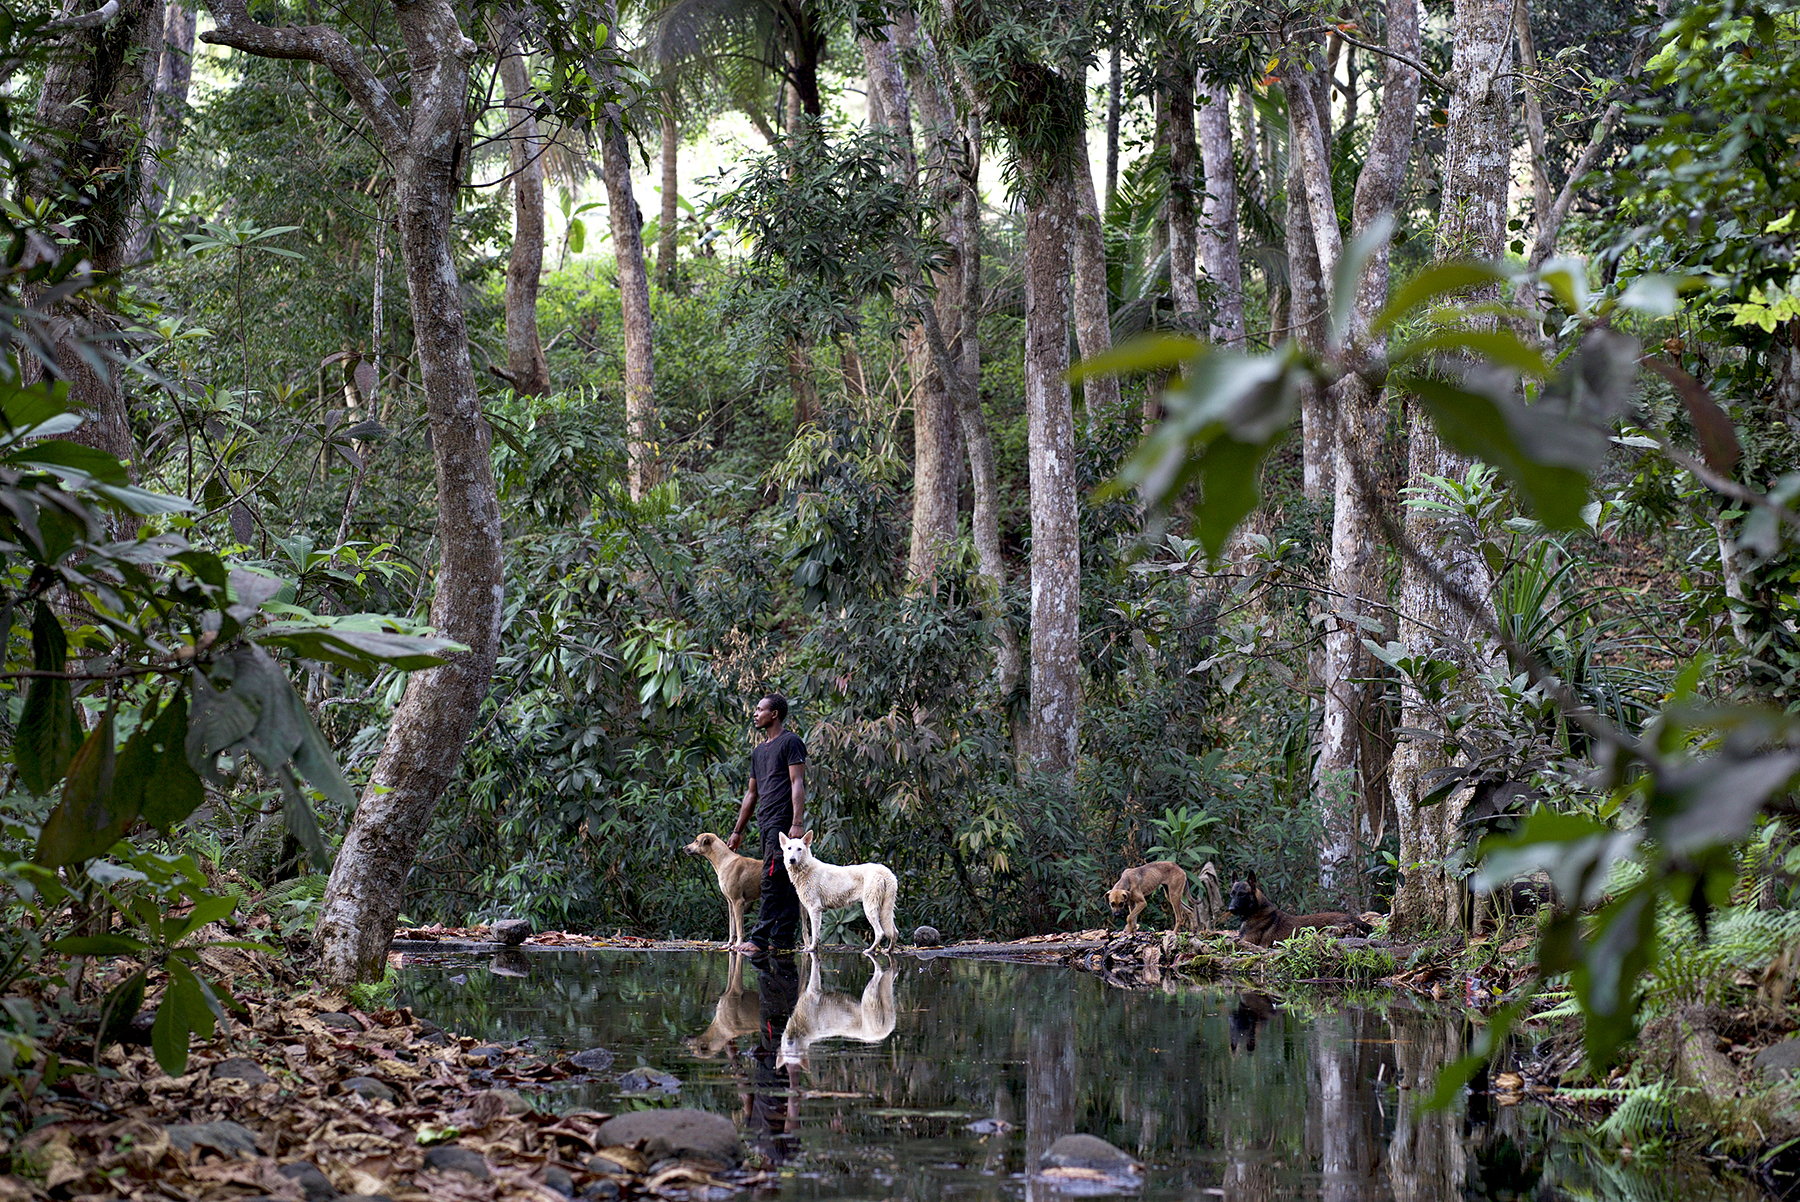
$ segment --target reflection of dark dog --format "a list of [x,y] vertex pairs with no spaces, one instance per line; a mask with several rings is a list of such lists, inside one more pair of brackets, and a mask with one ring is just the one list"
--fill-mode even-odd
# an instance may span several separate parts
[[1245,879],[1233,882],[1227,910],[1240,919],[1239,936],[1252,945],[1266,948],[1288,938],[1302,928],[1348,929],[1365,936],[1373,928],[1349,913],[1330,911],[1294,916],[1278,910],[1257,883],[1255,872],[1250,872]]
[[1274,1017],[1277,1011],[1273,998],[1259,993],[1239,994],[1237,1006],[1229,1015],[1229,1044],[1232,1054],[1241,1050],[1254,1052],[1259,1028]]
[[1125,933],[1136,933],[1138,914],[1145,908],[1148,898],[1159,888],[1164,888],[1176,931],[1180,931],[1185,923],[1192,924],[1184,902],[1188,874],[1174,862],[1156,861],[1124,870],[1113,887],[1107,891],[1106,898],[1114,918],[1125,917]]

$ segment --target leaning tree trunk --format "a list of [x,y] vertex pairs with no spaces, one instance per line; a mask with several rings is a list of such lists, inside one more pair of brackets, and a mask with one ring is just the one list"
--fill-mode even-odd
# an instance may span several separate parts
[[662,179],[661,212],[657,254],[657,277],[659,285],[666,290],[674,286],[677,261],[677,234],[679,215],[678,167],[679,129],[674,110],[675,96],[672,90],[665,94],[661,118],[661,173]]
[[1164,118],[1170,151],[1167,211],[1169,242],[1171,294],[1178,314],[1197,315],[1200,309],[1196,272],[1195,142],[1193,76],[1190,67],[1179,61],[1166,65]]
[[[1511,0],[1455,0],[1452,31],[1454,88],[1448,108],[1437,252],[1440,258],[1502,259],[1505,249],[1511,148],[1510,117],[1513,24]],[[1427,808],[1418,803],[1430,791],[1432,774],[1450,762],[1443,709],[1426,704],[1414,688],[1402,690],[1402,725],[1417,731],[1396,748],[1389,781],[1397,809],[1404,880],[1393,906],[1394,927],[1406,931],[1459,926],[1462,913],[1460,889],[1446,862],[1458,847],[1461,806],[1455,799]],[[1411,652],[1451,658],[1462,670],[1448,706],[1468,699],[1484,657],[1476,633],[1481,616],[1457,604],[1456,594],[1477,601],[1487,598],[1494,582],[1471,527],[1458,516],[1413,509],[1406,514],[1407,539],[1424,563],[1409,558],[1403,563],[1399,639]],[[1429,475],[1460,480],[1472,462],[1444,445],[1420,414],[1410,428],[1409,476],[1417,482]],[[1469,298],[1476,303],[1497,303],[1503,298],[1499,286],[1489,286]]]
[[[1385,503],[1378,482],[1386,430],[1385,343],[1369,330],[1374,317],[1388,297],[1389,241],[1382,240],[1358,278],[1340,357],[1345,370],[1327,400],[1334,412],[1333,476],[1334,500],[1330,574],[1331,608],[1320,670],[1325,699],[1314,785],[1326,821],[1320,880],[1329,893],[1341,893],[1353,887],[1358,823],[1369,820],[1370,797],[1385,800],[1381,770],[1364,762],[1368,697],[1362,680],[1368,673],[1361,641],[1385,630],[1386,596],[1381,567],[1378,508]],[[1420,76],[1404,60],[1418,60],[1421,43],[1417,0],[1392,0],[1388,7],[1387,47],[1396,57],[1386,57],[1381,109],[1355,192],[1350,226],[1357,234],[1367,230],[1395,207],[1413,142]],[[1311,86],[1317,58],[1301,50],[1288,67],[1297,77],[1289,92],[1307,206],[1322,280],[1331,278],[1342,248],[1324,141],[1326,91]]]
[[396,173],[396,210],[437,481],[437,536],[441,550],[430,620],[441,633],[470,647],[445,666],[413,673],[330,876],[317,929],[323,979],[336,987],[382,977],[407,878],[435,805],[454,778],[462,748],[485,697],[498,650],[502,605],[501,521],[486,426],[471,367],[463,302],[451,241],[470,70],[477,48],[464,34],[448,0],[421,0],[394,8],[409,77],[409,102],[403,109],[340,31],[330,26],[268,27],[249,19],[243,0],[210,0],[217,27],[202,39],[266,57],[309,60],[330,68],[362,110]]
[[1199,86],[1198,129],[1205,189],[1200,237],[1200,259],[1216,293],[1208,335],[1215,344],[1241,349],[1245,341],[1244,301],[1238,231],[1237,181],[1233,150],[1230,86],[1205,80]]
[[545,235],[544,175],[542,161],[546,141],[539,135],[524,52],[507,22],[503,22],[498,69],[504,96],[514,197],[514,236],[507,269],[504,300],[505,334],[509,381],[519,394],[534,396],[550,392],[549,368],[540,338],[537,309]]
[[[642,218],[633,193],[630,172],[630,148],[621,107],[616,102],[605,105],[601,140],[603,178],[607,190],[610,225],[617,266],[624,333],[625,405],[629,495],[634,502],[641,500],[658,479],[655,438],[654,355],[649,287],[642,237]],[[609,0],[606,9],[609,28],[616,28],[616,5]]]

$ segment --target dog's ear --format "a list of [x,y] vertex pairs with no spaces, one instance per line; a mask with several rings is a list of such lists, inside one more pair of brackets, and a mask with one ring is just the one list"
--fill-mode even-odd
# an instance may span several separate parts
[[1254,870],[1249,870],[1245,878],[1246,883],[1253,887],[1257,887],[1257,876]]
[[801,842],[810,848],[813,841],[813,831],[809,829],[803,835]]

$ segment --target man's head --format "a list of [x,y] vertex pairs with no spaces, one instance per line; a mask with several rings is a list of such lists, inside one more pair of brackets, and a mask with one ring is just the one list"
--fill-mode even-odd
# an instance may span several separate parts
[[786,698],[779,694],[768,694],[759,700],[753,712],[753,722],[756,728],[765,730],[784,722],[788,712],[788,703]]

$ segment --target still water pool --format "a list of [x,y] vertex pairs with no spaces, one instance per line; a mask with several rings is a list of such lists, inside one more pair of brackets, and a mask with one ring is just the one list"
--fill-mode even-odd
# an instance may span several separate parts
[[[724,952],[603,951],[407,956],[400,1002],[451,1030],[491,1041],[522,1041],[541,1056],[604,1047],[617,1055],[610,1074],[558,1088],[545,1098],[554,1107],[692,1106],[733,1117],[750,1146],[780,1168],[779,1196],[798,1199],[1038,1199],[1032,1175],[1044,1150],[1063,1133],[1097,1134],[1135,1155],[1148,1166],[1140,1196],[1152,1202],[1228,1199],[1428,1200],[1605,1198],[1702,1202],[1764,1198],[1753,1184],[1693,1166],[1637,1161],[1600,1150],[1542,1106],[1494,1107],[1478,1096],[1439,1114],[1421,1112],[1434,1072],[1463,1048],[1463,1016],[1425,1011],[1400,996],[1375,1004],[1305,1007],[1223,988],[1128,992],[1063,967],[902,956],[879,962],[853,953],[778,958],[760,968]],[[680,1079],[674,1096],[623,1095],[616,1078],[639,1065]]]

